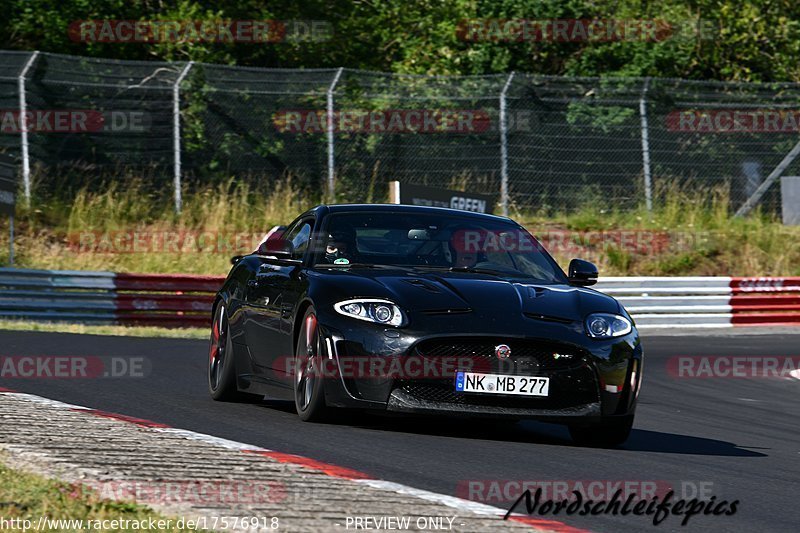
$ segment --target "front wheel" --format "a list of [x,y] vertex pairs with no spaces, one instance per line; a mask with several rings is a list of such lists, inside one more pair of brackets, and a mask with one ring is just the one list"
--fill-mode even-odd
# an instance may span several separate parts
[[325,403],[323,383],[323,376],[321,370],[321,360],[323,356],[322,341],[314,308],[310,307],[304,315],[295,353],[294,368],[294,392],[296,409],[299,416],[303,421],[323,421],[329,417],[329,410]]
[[574,442],[583,446],[606,448],[616,447],[624,443],[628,438],[631,432],[634,418],[632,415],[609,420],[599,424],[591,425],[569,425],[569,432]]

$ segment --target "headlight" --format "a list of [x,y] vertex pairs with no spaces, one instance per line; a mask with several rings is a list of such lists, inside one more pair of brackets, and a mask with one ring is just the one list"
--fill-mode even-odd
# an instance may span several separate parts
[[587,316],[585,323],[586,333],[591,337],[598,338],[611,338],[626,335],[632,331],[632,323],[626,318],[619,315],[601,313],[598,313]]
[[334,309],[339,313],[346,316],[379,324],[395,326],[398,327],[406,324],[406,320],[404,315],[398,306],[387,300],[373,299],[355,299],[341,302],[334,304]]

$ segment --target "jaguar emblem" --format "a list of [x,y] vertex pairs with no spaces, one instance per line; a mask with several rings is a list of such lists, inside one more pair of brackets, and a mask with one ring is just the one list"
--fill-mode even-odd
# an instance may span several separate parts
[[511,350],[509,346],[505,344],[502,344],[495,347],[495,353],[498,358],[503,360],[508,359],[511,353]]

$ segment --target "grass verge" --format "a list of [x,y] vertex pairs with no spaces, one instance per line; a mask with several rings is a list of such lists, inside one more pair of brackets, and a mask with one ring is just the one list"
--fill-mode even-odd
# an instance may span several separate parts
[[[89,489],[81,485],[74,485],[18,470],[12,469],[0,463],[0,516],[11,526],[3,531],[23,530],[24,520],[30,520],[30,530],[38,525],[39,517],[46,517],[50,520],[41,531],[89,531],[88,521],[105,527],[92,528],[93,530],[112,531],[141,531],[148,528],[135,527],[133,522],[146,523],[151,519],[157,523],[162,520],[159,531],[186,532],[195,530],[177,527],[177,518],[169,519],[142,505],[101,499]],[[77,528],[75,521],[83,521],[84,528]],[[60,522],[52,521],[70,521],[74,523]],[[14,523],[20,526],[15,528]]]
[[[569,214],[548,215],[533,213],[517,213],[515,218],[541,239],[563,267],[572,257],[580,257],[597,263],[602,275],[635,276],[659,275],[666,276],[714,275],[735,276],[800,276],[800,227],[784,226],[777,215],[757,210],[748,217],[738,218],[732,216],[727,188],[717,188],[702,192],[687,192],[671,186],[656,196],[661,199],[650,212],[642,206],[631,211],[605,206],[599,201]],[[548,242],[547,235],[554,235],[556,243]]]
[[209,333],[208,328],[182,328],[178,329],[143,326],[95,325],[90,325],[63,323],[40,323],[21,320],[0,320],[0,330],[53,332],[95,335],[136,337],[165,338],[208,339]]
[[[289,180],[260,189],[235,180],[185,193],[183,213],[175,215],[170,198],[132,179],[124,187],[112,185],[104,190],[81,189],[70,201],[52,196],[33,201],[34,209],[18,208],[17,266],[35,268],[225,275],[232,255],[253,251],[269,227],[287,223],[320,200],[313,193],[299,189]],[[784,227],[777,215],[758,211],[745,218],[733,218],[730,208],[731,203],[725,188],[687,192],[674,186],[657,191],[655,206],[651,213],[643,207],[623,210],[598,198],[579,210],[568,213],[518,211],[511,214],[539,238],[565,269],[570,259],[580,257],[597,263],[603,275],[669,275],[800,276],[800,227]],[[7,264],[7,231],[0,230],[0,263]]]

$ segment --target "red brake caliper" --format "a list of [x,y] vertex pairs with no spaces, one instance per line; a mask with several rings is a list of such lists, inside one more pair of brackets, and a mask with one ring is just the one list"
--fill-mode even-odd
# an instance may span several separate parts
[[304,374],[308,371],[308,365],[310,364],[312,353],[311,348],[315,338],[317,323],[316,315],[309,315],[306,319],[305,327],[306,331],[306,346],[305,344],[306,351],[305,355],[306,359],[301,362],[302,367],[297,369],[298,373],[298,378],[302,378]]
[[216,358],[218,351],[218,342],[220,337],[219,326],[219,319],[216,319],[212,327],[212,337],[213,341],[210,348],[210,361],[212,361]]
[[314,340],[314,338],[316,331],[317,320],[315,315],[309,315],[306,319],[306,349],[308,350]]

